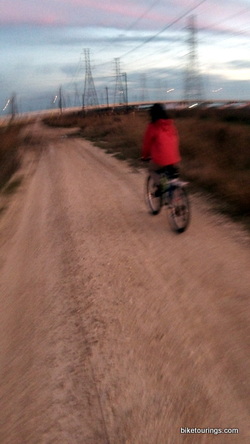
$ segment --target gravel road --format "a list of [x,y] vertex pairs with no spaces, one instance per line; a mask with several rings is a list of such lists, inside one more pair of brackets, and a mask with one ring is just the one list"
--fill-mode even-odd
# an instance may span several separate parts
[[[28,127],[29,140],[39,155],[27,150],[22,173],[24,178],[18,191],[11,198],[7,209],[0,217],[0,382],[0,444],[113,444],[246,443],[250,442],[250,407],[249,238],[242,230],[221,216],[213,214],[201,196],[192,196],[192,221],[186,233],[177,235],[170,231],[165,212],[153,217],[148,214],[143,197],[145,170],[137,171],[83,140],[65,136],[67,130],[51,130],[37,123]],[[181,427],[220,429],[239,428],[239,434],[183,433]]]

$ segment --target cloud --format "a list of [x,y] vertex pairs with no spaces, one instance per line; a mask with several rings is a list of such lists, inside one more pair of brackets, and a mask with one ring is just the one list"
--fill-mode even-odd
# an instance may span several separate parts
[[231,60],[228,64],[227,63],[228,67],[235,69],[246,69],[250,70],[250,61],[246,60]]
[[37,2],[33,0],[1,0],[0,21],[3,24],[20,24],[51,25],[92,26],[96,25],[101,26],[123,28],[136,24],[136,29],[158,29],[164,26],[170,21],[174,20],[188,8],[186,0],[170,0],[166,3],[161,1],[123,0],[44,0]]
[[[0,97],[13,90],[24,95],[35,95],[40,97],[47,91],[56,91],[60,85],[73,92],[75,79],[83,88],[84,76],[84,48],[90,48],[91,64],[96,85],[102,90],[106,84],[113,85],[115,74],[114,58],[121,58],[121,71],[127,73],[130,86],[140,91],[141,76],[144,72],[147,76],[147,83],[152,95],[157,89],[175,87],[175,93],[180,99],[186,60],[183,56],[191,49],[188,45],[187,16],[167,31],[159,32],[190,8],[196,2],[189,0],[127,0],[50,0],[43,0],[39,2],[32,0],[0,0],[0,21],[3,25],[0,30],[1,36],[1,50],[0,55],[2,87]],[[236,87],[237,82],[227,83],[233,79],[243,80],[249,71],[249,59],[247,50],[248,40],[242,34],[241,19],[247,28],[249,15],[241,13],[246,6],[245,0],[220,0],[207,0],[197,11],[197,35],[199,59],[205,71],[209,73],[211,83],[223,83],[223,94],[230,96],[237,90],[242,97],[242,82]],[[82,58],[81,77],[75,78],[80,56]],[[235,83],[235,90],[226,88],[228,84],[232,88]],[[244,82],[245,94],[248,88]],[[235,16],[235,20],[226,18]],[[245,47],[241,42],[245,38]]]
[[67,24],[76,26],[80,25],[89,25],[102,24],[107,26],[114,25],[119,27],[121,23],[125,23],[126,19],[136,19],[146,7],[138,2],[128,1],[109,0],[105,1],[101,0],[56,0],[53,2],[50,0],[44,0],[40,2],[35,2],[31,0],[1,0],[1,24],[27,24],[54,25],[59,24],[63,25]]
[[52,2],[47,0],[43,0],[43,2],[36,2],[29,0],[12,0],[11,2],[8,0],[1,0],[0,23],[5,24],[38,24],[42,25],[61,24],[65,23],[65,19],[54,6]]
[[76,64],[74,63],[68,64],[70,63],[66,64],[60,65],[60,71],[65,74],[66,74],[66,76],[71,78],[76,74],[77,68]]

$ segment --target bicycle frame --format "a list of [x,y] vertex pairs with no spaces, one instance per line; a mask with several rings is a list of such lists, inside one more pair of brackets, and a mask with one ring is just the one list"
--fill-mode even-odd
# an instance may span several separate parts
[[163,172],[159,175],[166,180],[167,180],[166,189],[161,189],[160,184],[160,178],[155,181],[155,174],[150,173],[147,179],[146,186],[146,200],[151,214],[158,215],[163,205],[167,205],[168,217],[171,228],[177,233],[181,233],[185,231],[190,221],[190,206],[188,196],[185,190],[187,183],[182,181],[178,178],[173,179],[169,179],[166,173]]

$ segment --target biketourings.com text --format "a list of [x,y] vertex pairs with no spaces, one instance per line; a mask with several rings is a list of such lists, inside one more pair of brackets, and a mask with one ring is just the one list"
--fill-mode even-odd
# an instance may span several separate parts
[[237,428],[197,428],[181,427],[180,429],[180,433],[183,434],[211,434],[215,435],[224,434],[239,434],[239,429]]

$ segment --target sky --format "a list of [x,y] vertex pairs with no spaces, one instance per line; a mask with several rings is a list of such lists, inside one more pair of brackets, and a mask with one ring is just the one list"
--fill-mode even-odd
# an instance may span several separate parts
[[[250,100],[250,0],[64,0],[0,0],[0,36],[1,40],[0,61],[0,109],[2,114],[10,112],[10,105],[5,106],[13,95],[20,112],[58,107],[60,90],[64,106],[81,106],[85,91],[85,104],[94,100],[94,91],[99,103],[110,103],[123,101],[126,89],[129,101],[183,100],[188,94],[191,99],[197,94],[205,100]],[[192,79],[198,79],[194,85]]]

